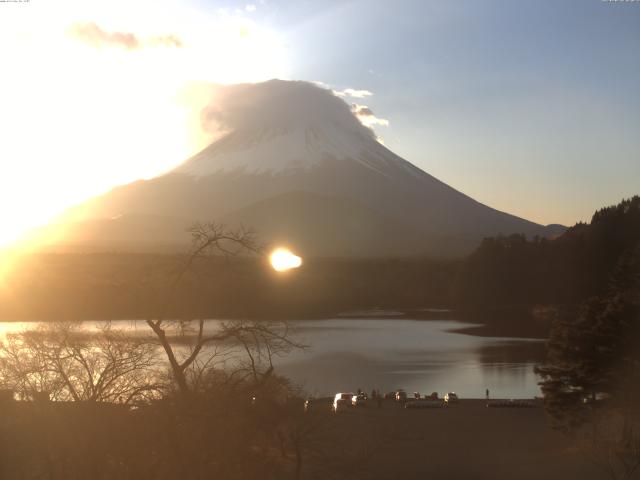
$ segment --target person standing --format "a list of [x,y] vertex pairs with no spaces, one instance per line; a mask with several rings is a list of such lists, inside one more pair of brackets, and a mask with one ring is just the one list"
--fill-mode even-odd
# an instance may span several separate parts
[[489,397],[490,393],[488,387],[486,390],[486,400],[489,400]]

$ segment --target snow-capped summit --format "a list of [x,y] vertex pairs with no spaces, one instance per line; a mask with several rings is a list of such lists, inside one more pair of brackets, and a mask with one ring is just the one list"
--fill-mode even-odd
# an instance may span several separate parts
[[[289,129],[262,129],[255,131],[236,131],[229,133],[197,154],[173,172],[202,177],[217,173],[235,171],[239,173],[256,174],[262,173],[283,174],[298,169],[308,169],[320,165],[327,160],[349,160],[358,162],[374,170],[378,170],[385,165],[385,159],[376,152],[371,142],[377,142],[361,132],[345,132],[330,123],[324,126],[306,127],[293,127]],[[256,159],[256,151],[261,153]]]
[[372,130],[362,125],[345,102],[330,91],[305,82],[286,82],[273,80],[255,85],[240,85],[231,87],[211,106],[205,109],[202,115],[205,126],[210,129],[224,132],[221,138],[177,168],[175,172],[202,177],[221,172],[237,171],[251,174],[262,173],[280,174],[295,169],[306,169],[320,165],[326,160],[355,161],[374,170],[380,171],[394,161],[379,148]]
[[349,105],[330,91],[306,82],[273,80],[268,82],[221,87],[201,114],[203,127],[217,135],[218,139],[171,172],[153,179],[122,186],[81,206],[83,220],[69,231],[68,241],[78,244],[138,245],[186,243],[189,239],[184,230],[194,221],[219,221],[232,225],[243,224],[257,229],[263,241],[289,245],[302,255],[353,256],[461,255],[473,249],[484,236],[517,233],[544,236],[548,231],[545,227],[488,207],[457,191],[396,155],[376,140],[374,133],[357,119]]

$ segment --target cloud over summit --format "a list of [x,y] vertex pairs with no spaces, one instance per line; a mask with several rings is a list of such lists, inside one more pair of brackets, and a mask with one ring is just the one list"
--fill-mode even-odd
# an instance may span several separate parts
[[213,133],[238,130],[311,128],[329,123],[341,129],[362,131],[369,135],[374,135],[371,130],[364,127],[350,106],[341,98],[335,95],[332,91],[309,82],[299,81],[272,80],[260,83],[213,87],[211,101],[201,112],[201,121],[204,130]]

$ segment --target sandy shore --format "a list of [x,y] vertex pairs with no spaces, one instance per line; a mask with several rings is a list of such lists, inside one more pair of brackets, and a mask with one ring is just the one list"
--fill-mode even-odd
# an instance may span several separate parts
[[[568,439],[550,428],[543,408],[486,408],[485,400],[462,400],[457,404],[446,408],[413,410],[404,409],[388,399],[381,408],[371,405],[352,409],[341,414],[315,413],[316,418],[326,417],[318,424],[325,429],[326,440],[335,445],[335,449],[326,457],[337,463],[343,461],[345,478],[372,479],[414,478],[437,479],[591,479],[606,478],[584,455],[572,447]],[[325,458],[309,458],[308,468],[321,468]],[[332,470],[340,467],[334,464]]]

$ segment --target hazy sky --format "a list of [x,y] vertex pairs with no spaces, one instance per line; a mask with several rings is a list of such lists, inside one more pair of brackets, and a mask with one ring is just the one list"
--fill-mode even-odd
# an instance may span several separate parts
[[229,83],[264,80],[277,77],[321,82],[336,90],[360,90],[346,100],[370,107],[380,121],[374,127],[388,147],[433,175],[485,204],[542,223],[571,223],[589,219],[593,210],[640,192],[640,2],[587,0],[575,1],[338,1],[262,0],[239,2],[146,0],[130,1],[33,0],[25,3],[0,3],[0,202],[5,220],[0,232],[0,244],[25,228],[49,219],[64,208],[120,183],[153,176],[171,168],[208,142],[198,127],[199,111],[208,102],[199,86],[206,82]]

